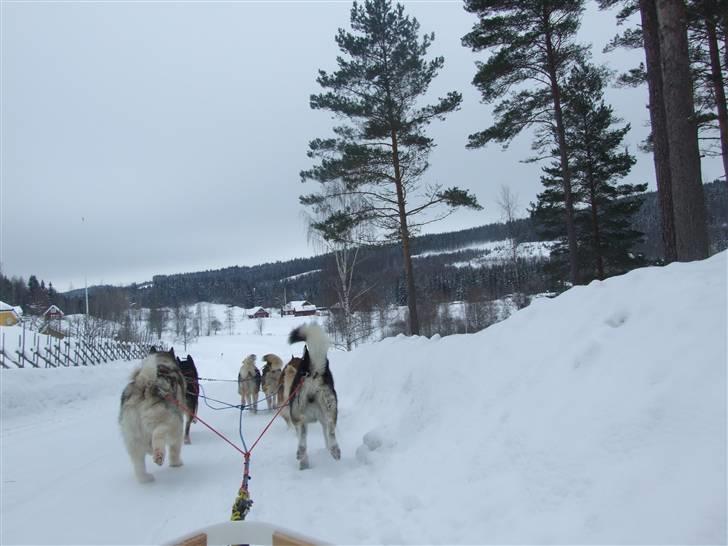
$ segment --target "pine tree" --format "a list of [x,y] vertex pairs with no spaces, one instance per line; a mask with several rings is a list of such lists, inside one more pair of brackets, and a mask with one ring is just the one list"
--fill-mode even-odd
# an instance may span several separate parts
[[634,86],[647,82],[648,90],[650,124],[652,129],[647,148],[652,150],[660,208],[661,231],[664,257],[666,263],[676,261],[677,255],[673,202],[672,175],[670,166],[669,147],[667,136],[667,122],[664,101],[664,88],[661,69],[661,55],[657,15],[656,0],[598,0],[602,9],[612,7],[619,4],[622,8],[617,16],[618,24],[622,23],[635,13],[640,12],[640,28],[629,29],[612,41],[608,49],[616,47],[645,48],[645,63],[620,78],[623,83]]
[[704,128],[717,121],[725,163],[728,146],[728,125],[722,69],[728,62],[728,58],[720,59],[719,42],[721,32],[726,43],[726,0],[598,0],[602,8],[622,5],[617,21],[623,21],[638,10],[642,18],[640,29],[630,29],[614,39],[610,46],[645,47],[645,67],[634,70],[623,81],[630,84],[639,84],[645,79],[648,84],[651,127],[652,131],[650,144],[653,149],[660,206],[664,249],[666,261],[699,259],[708,255],[709,249],[701,175],[698,136],[699,125]]
[[560,161],[565,227],[568,236],[570,273],[572,283],[579,283],[578,253],[574,220],[574,207],[562,109],[561,86],[570,67],[584,56],[585,49],[574,42],[584,4],[584,0],[524,0],[517,2],[509,0],[465,0],[465,10],[478,15],[479,19],[470,33],[463,37],[463,44],[476,51],[491,50],[493,54],[483,63],[479,63],[473,83],[481,92],[484,103],[504,98],[494,109],[495,121],[493,126],[469,137],[468,148],[481,147],[492,141],[507,144],[524,129],[535,125],[539,130],[539,135],[534,144],[534,149],[547,150],[555,144]]
[[[615,127],[619,122],[612,110],[604,101],[605,73],[598,68],[587,64],[580,64],[573,69],[564,87],[564,106],[567,143],[576,205],[575,220],[579,247],[580,269],[588,280],[595,278],[601,279],[630,269],[638,265],[631,251],[642,235],[631,228],[631,218],[641,207],[641,199],[635,197],[646,190],[647,184],[617,184],[618,180],[625,177],[635,163],[635,158],[626,149],[622,149],[622,142],[631,126]],[[554,252],[555,256],[564,256],[568,250],[562,220],[564,212],[560,165],[556,162],[546,170],[542,180],[546,189],[539,195],[534,217],[543,225],[544,233],[559,240]]]
[[667,124],[667,134],[671,169],[677,257],[680,262],[706,258],[709,254],[709,240],[707,230],[707,218],[702,183],[700,159],[689,57],[686,8],[683,0],[656,0],[659,32],[662,76],[664,84],[663,95]]
[[[410,334],[419,333],[414,274],[409,240],[421,224],[434,221],[428,214],[435,205],[445,205],[450,210],[462,206],[480,208],[474,196],[456,187],[446,189],[437,184],[422,187],[421,179],[428,167],[427,158],[435,143],[424,132],[430,122],[458,109],[462,99],[459,93],[452,91],[432,105],[420,106],[420,101],[444,63],[444,58],[425,59],[435,34],[419,35],[419,23],[405,14],[402,5],[393,6],[389,0],[366,0],[362,5],[354,2],[351,12],[352,33],[340,28],[335,40],[343,56],[337,57],[338,70],[330,74],[320,69],[317,81],[327,92],[311,96],[311,108],[331,111],[349,123],[334,128],[334,138],[312,140],[309,145],[308,157],[321,161],[318,165],[301,173],[302,181],[315,180],[323,184],[342,183],[343,191],[359,198],[363,205],[358,211],[338,210],[316,225],[326,238],[335,240],[341,233],[348,233],[354,225],[370,221],[386,240],[397,240],[401,245],[406,280]],[[330,191],[301,196],[302,204],[315,207],[333,197]]]
[[[725,45],[727,28],[722,25],[728,18],[728,0],[691,0],[687,3],[688,27],[688,36],[693,77],[696,107],[700,128],[705,129],[709,132],[708,141],[712,143],[714,137],[709,134],[717,129],[720,154],[722,155],[724,175],[728,181],[728,107],[726,103],[725,72],[728,68],[728,59],[721,60],[721,39]],[[709,147],[704,153],[714,153]]]

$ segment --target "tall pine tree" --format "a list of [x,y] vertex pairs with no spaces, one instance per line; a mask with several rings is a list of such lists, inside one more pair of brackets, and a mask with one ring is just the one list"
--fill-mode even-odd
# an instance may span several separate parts
[[490,50],[492,55],[484,62],[479,64],[473,83],[481,92],[484,102],[488,103],[498,99],[503,99],[495,108],[495,122],[493,126],[469,137],[469,148],[481,147],[492,141],[508,143],[525,128],[535,126],[541,131],[533,147],[546,151],[555,144],[559,154],[562,188],[560,193],[564,200],[564,219],[569,248],[570,277],[573,284],[579,283],[578,257],[571,178],[566,142],[561,93],[562,83],[572,65],[584,56],[584,48],[576,44],[575,40],[584,4],[584,0],[465,0],[465,9],[479,17],[471,32],[463,37],[463,44],[476,51]]
[[[343,56],[337,57],[338,70],[332,73],[320,70],[317,81],[327,92],[311,96],[310,104],[313,109],[329,110],[348,123],[334,128],[334,138],[312,140],[309,145],[308,157],[321,161],[311,169],[301,172],[301,179],[341,185],[343,195],[325,190],[300,197],[302,204],[315,207],[345,195],[355,196],[362,205],[355,210],[348,209],[336,210],[314,226],[330,240],[345,236],[353,226],[363,222],[372,222],[386,240],[396,240],[401,243],[406,281],[410,334],[419,334],[414,274],[409,240],[420,225],[446,215],[458,206],[480,208],[474,196],[456,187],[446,189],[436,183],[422,187],[421,179],[428,166],[427,158],[435,142],[425,134],[425,128],[434,119],[442,119],[460,106],[462,96],[452,91],[432,105],[419,106],[431,82],[445,63],[442,57],[425,59],[435,34],[419,35],[419,23],[405,14],[403,6],[386,0],[366,0],[362,5],[354,2],[351,12],[352,33],[340,28],[335,40]],[[427,214],[435,205],[445,205],[449,210],[434,217]]]
[[716,120],[725,162],[725,152],[728,148],[728,123],[725,105],[725,89],[722,72],[728,58],[720,59],[719,44],[721,29],[725,44],[727,3],[723,0],[598,0],[602,8],[621,5],[617,20],[622,22],[638,10],[641,16],[641,26],[616,37],[612,45],[645,48],[645,68],[633,70],[625,82],[639,85],[645,78],[648,84],[651,127],[651,144],[653,149],[661,214],[665,261],[686,261],[706,257],[709,252],[705,206],[701,179],[698,128],[709,129]]
[[638,69],[633,69],[626,78],[622,78],[623,82],[632,85],[640,85],[643,80],[647,82],[648,90],[650,123],[652,131],[649,145],[652,150],[660,208],[661,232],[665,262],[670,263],[677,259],[675,224],[673,208],[673,188],[669,145],[667,137],[667,121],[664,100],[664,87],[661,68],[661,50],[657,15],[656,0],[599,0],[599,5],[603,9],[618,5],[622,6],[617,16],[618,24],[622,23],[635,13],[640,12],[640,28],[630,29],[613,40],[610,47],[623,46],[631,48],[642,47],[645,52],[645,63]]
[[[564,114],[566,135],[575,201],[575,221],[579,246],[580,268],[586,280],[599,279],[626,271],[639,264],[631,252],[635,244],[640,241],[642,234],[631,228],[631,218],[641,207],[641,200],[636,196],[646,190],[647,184],[617,184],[628,174],[636,160],[621,144],[630,128],[629,124],[619,127],[611,107],[604,102],[605,75],[602,70],[587,64],[580,64],[573,69],[564,87]],[[546,189],[539,195],[534,217],[542,224],[545,234],[560,240],[555,249],[555,256],[566,254],[566,235],[563,228],[563,197],[560,165],[556,162],[546,170],[542,180]]]
[[706,258],[709,254],[709,239],[707,229],[707,216],[703,191],[698,137],[693,95],[692,76],[690,70],[686,7],[683,0],[656,0],[663,87],[663,96],[667,123],[666,125],[672,185],[677,258],[680,262]]

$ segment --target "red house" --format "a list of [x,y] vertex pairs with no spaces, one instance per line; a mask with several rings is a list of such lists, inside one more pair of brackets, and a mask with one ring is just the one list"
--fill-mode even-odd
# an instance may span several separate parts
[[63,318],[64,314],[60,308],[59,309],[56,305],[52,305],[43,313],[43,317],[48,320],[60,319]]

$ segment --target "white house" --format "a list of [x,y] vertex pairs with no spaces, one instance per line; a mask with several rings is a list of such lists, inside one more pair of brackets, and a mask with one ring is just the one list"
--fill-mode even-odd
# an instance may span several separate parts
[[281,313],[282,316],[288,315],[297,316],[310,316],[316,314],[317,306],[305,300],[290,301],[282,308]]

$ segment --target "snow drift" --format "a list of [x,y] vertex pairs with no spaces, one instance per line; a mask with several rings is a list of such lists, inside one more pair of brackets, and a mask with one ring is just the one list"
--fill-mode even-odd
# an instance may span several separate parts
[[[277,422],[253,453],[251,492],[255,504],[247,519],[272,522],[327,541],[351,544],[409,543],[712,544],[726,541],[726,252],[702,262],[647,269],[570,290],[554,300],[542,300],[478,334],[429,339],[399,337],[362,347],[351,353],[329,354],[339,396],[339,437],[343,460],[330,460],[317,425],[309,433],[310,471],[297,471],[294,434]],[[240,461],[236,453],[199,427],[193,431],[193,444],[183,449],[184,468],[156,470],[158,481],[148,487],[135,484],[115,421],[125,368],[114,366],[75,373],[73,385],[65,375],[75,370],[10,370],[2,372],[3,444],[2,543],[159,543],[199,527],[227,519],[240,475]],[[291,354],[284,339],[293,322],[270,321],[267,336],[221,336],[205,338],[191,348],[202,377],[234,377],[244,352]],[[237,438],[237,413],[212,411],[202,405],[201,416],[219,426],[230,438]],[[234,384],[207,383],[209,396],[234,401]],[[245,435],[256,436],[269,417],[262,415],[245,417]],[[55,390],[74,392],[73,404]]]
[[387,541],[421,543],[610,543],[715,544],[726,539],[726,253],[704,262],[638,270],[624,276],[572,289],[554,300],[541,300],[479,334],[438,339],[394,339],[357,350],[341,382],[354,397],[354,407],[367,408],[351,418],[369,430],[357,454],[372,465],[380,490],[388,492],[407,514],[398,527],[401,535],[373,537],[375,542]]

